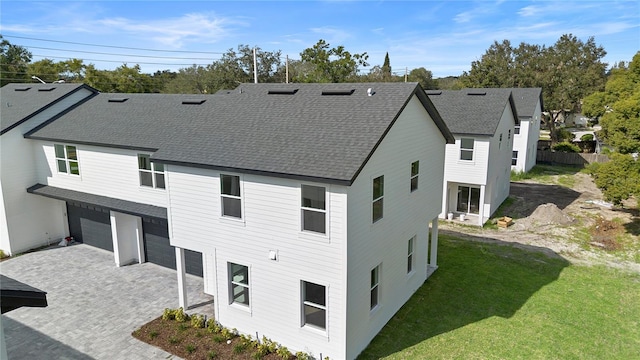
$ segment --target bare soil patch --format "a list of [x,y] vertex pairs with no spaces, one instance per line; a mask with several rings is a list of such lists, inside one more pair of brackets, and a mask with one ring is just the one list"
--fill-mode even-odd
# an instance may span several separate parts
[[[501,214],[514,218],[513,225],[506,228],[481,228],[457,225],[446,221],[441,222],[440,229],[446,233],[476,241],[501,241],[530,246],[536,249],[547,249],[568,259],[573,262],[591,265],[600,264],[640,272],[640,257],[632,255],[640,249],[640,219],[635,198],[625,202],[623,208],[609,207],[603,201],[603,196],[588,174],[578,172],[572,175],[572,184],[571,188],[555,184],[543,184],[530,180],[511,183],[510,204],[500,209]],[[628,241],[621,241],[621,236],[625,236]]]

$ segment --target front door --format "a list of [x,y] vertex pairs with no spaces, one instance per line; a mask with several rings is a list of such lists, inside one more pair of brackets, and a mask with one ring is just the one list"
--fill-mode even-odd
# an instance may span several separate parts
[[475,187],[463,186],[458,186],[457,197],[457,207],[456,209],[458,212],[474,214],[479,214],[480,198],[480,189]]

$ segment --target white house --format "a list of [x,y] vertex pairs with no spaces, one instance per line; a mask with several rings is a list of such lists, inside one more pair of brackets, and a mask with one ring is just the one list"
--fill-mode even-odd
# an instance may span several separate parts
[[515,126],[511,166],[511,169],[517,172],[527,172],[536,165],[537,145],[540,134],[541,117],[543,111],[542,88],[511,88],[512,93],[520,124]]
[[81,84],[39,84],[9,84],[1,88],[0,126],[0,249],[8,255],[14,255],[30,249],[60,241],[67,231],[65,229],[67,223],[60,218],[53,217],[49,214],[65,212],[59,208],[61,203],[29,194],[24,190],[35,183],[37,179],[36,159],[38,152],[32,141],[24,139],[24,134],[97,94],[96,90]]
[[437,226],[441,205],[446,144],[455,140],[422,88],[415,83],[377,83],[369,84],[246,84],[224,95],[99,94],[26,135],[33,147],[36,176],[22,191],[56,203],[49,215],[55,224],[67,223],[63,232],[52,226],[56,237],[71,235],[84,242],[113,252],[116,265],[150,261],[178,269],[180,305],[186,306],[184,286],[185,271],[203,275],[205,292],[215,296],[215,318],[224,325],[250,335],[266,336],[292,349],[334,359],[354,359],[437,267]]
[[514,132],[514,127],[519,123],[511,89],[493,89],[466,89],[458,91],[428,91],[427,93],[455,138],[455,144],[447,144],[446,149],[444,188],[440,218],[455,218],[474,225],[482,226],[508,196],[510,187],[510,174]]

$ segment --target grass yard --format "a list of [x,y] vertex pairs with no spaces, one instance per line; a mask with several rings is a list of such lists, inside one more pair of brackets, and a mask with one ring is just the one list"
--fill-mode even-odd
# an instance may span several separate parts
[[539,183],[546,184],[556,184],[571,188],[575,182],[573,175],[578,172],[587,172],[583,168],[571,166],[551,165],[547,165],[537,164],[528,173],[511,171],[511,181],[533,180]]
[[358,359],[640,359],[640,274],[634,274],[603,267],[592,267],[573,265],[560,257],[553,258],[535,251],[522,250],[509,245],[496,245],[466,241],[440,235],[439,269],[389,322]]

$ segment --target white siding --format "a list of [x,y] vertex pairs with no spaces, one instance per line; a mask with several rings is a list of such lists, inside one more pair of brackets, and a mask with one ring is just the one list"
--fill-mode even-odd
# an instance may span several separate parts
[[448,212],[456,213],[457,201],[457,191],[459,185],[475,187],[480,188],[480,211],[477,225],[481,225],[490,217],[509,194],[511,161],[514,139],[514,127],[515,123],[511,106],[506,106],[504,110],[494,136],[490,137],[482,136],[475,136],[473,161],[460,160],[460,139],[468,136],[455,135],[457,143],[447,145],[446,154],[445,177],[443,200],[440,218],[446,218]]
[[38,182],[48,185],[93,194],[163,207],[167,207],[167,197],[166,190],[140,186],[137,155],[144,152],[129,150],[65,143],[63,144],[76,146],[80,172],[80,176],[63,173],[58,173],[55,155],[54,142],[38,141],[40,151],[38,152],[36,162],[38,166]]
[[[220,189],[220,172],[216,171],[174,166],[169,166],[170,236],[172,245],[202,252],[206,259],[205,279],[208,291],[213,291],[216,298],[216,319],[226,326],[254,336],[266,336],[294,350],[308,351],[333,358],[343,358],[344,340],[346,336],[344,329],[344,249],[346,238],[346,187],[333,185],[306,183],[327,188],[328,236],[309,234],[300,231],[301,182],[254,175],[226,173],[240,176],[243,220],[221,218]],[[315,331],[301,326],[300,280],[313,282],[327,287],[328,301],[328,319],[326,332]],[[250,267],[250,309],[229,304],[227,262],[232,262]],[[277,252],[277,261],[269,260],[270,250]]]
[[518,152],[518,157],[517,164],[511,168],[514,170],[521,172],[528,172],[536,163],[537,147],[537,143],[539,139],[541,115],[541,108],[539,100],[538,102],[533,117],[521,119],[521,125],[520,134],[515,135],[514,144],[514,150]]
[[26,139],[22,135],[91,94],[89,90],[81,89],[23,123],[3,134],[0,138],[0,185],[2,193],[2,203],[0,211],[1,220],[0,225],[0,249],[11,254],[21,253],[32,248],[56,242],[68,234],[65,207],[63,202],[27,193],[26,189],[38,182],[38,163],[36,159],[37,149],[34,141]]
[[[347,353],[337,358],[353,359],[360,353],[393,315],[425,281],[427,266],[427,245],[429,221],[438,216],[441,208],[445,145],[445,140],[418,100],[414,96],[348,191],[348,270],[346,324],[347,330]],[[384,174],[384,217],[372,225],[372,179]],[[370,312],[370,270],[381,263],[379,302],[379,307]],[[419,185],[417,192],[410,192],[410,166],[415,160],[420,160]],[[407,240],[416,235],[414,247],[415,272],[407,276]]]

